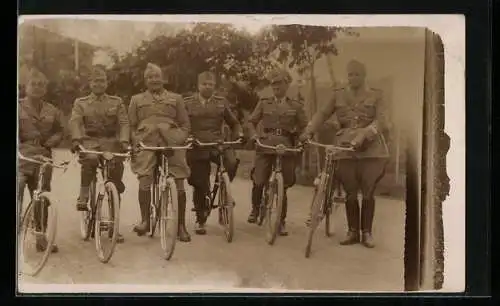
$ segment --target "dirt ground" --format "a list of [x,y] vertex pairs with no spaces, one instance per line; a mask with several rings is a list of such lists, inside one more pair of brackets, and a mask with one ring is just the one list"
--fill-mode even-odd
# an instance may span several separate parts
[[[104,265],[97,259],[93,242],[82,241],[80,237],[78,215],[75,209],[75,203],[79,181],[79,165],[73,161],[67,172],[55,170],[52,188],[58,206],[58,230],[56,240],[61,252],[51,255],[43,271],[36,277],[19,276],[20,289],[29,290],[29,284],[89,285],[98,283],[102,289],[109,285],[131,284],[140,285],[155,285],[156,290],[167,291],[171,288],[217,288],[223,290],[265,289],[379,291],[403,291],[404,217],[404,201],[380,197],[377,201],[374,226],[374,235],[377,245],[373,250],[358,245],[341,247],[338,242],[345,232],[345,218],[343,206],[339,209],[336,216],[335,235],[327,239],[322,226],[316,233],[311,258],[305,259],[304,252],[307,236],[307,229],[304,224],[313,190],[309,187],[295,186],[289,192],[288,237],[279,237],[275,245],[269,246],[265,241],[264,229],[246,222],[250,204],[250,181],[240,178],[235,179],[231,188],[237,200],[235,211],[235,235],[232,243],[227,243],[214,215],[209,219],[206,237],[193,234],[194,215],[191,211],[191,188],[188,186],[188,227],[193,240],[189,243],[178,242],[172,260],[166,261],[162,259],[159,238],[139,237],[132,232],[132,228],[139,218],[137,199],[137,181],[127,165],[124,179],[127,189],[123,197],[120,227],[126,241],[118,246],[110,262]],[[71,159],[70,153],[64,149],[55,153],[56,160]],[[47,292],[58,289],[44,287]]]

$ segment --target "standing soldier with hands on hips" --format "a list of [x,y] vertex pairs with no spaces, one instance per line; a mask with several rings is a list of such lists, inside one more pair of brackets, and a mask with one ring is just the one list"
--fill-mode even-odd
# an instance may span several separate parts
[[[181,95],[165,90],[162,69],[156,65],[149,63],[144,72],[144,77],[147,90],[132,97],[129,107],[129,119],[132,132],[132,141],[135,147],[140,141],[149,146],[173,146],[182,145],[188,137],[190,128],[189,118]],[[140,237],[149,231],[150,225],[151,188],[153,181],[153,174],[157,163],[155,152],[145,151],[133,153],[132,160],[132,171],[137,175],[139,182],[138,200],[141,214],[141,222],[133,228]],[[178,194],[178,239],[182,242],[189,242],[191,238],[185,227],[186,194],[183,181],[189,176],[189,168],[186,162],[185,150],[175,150],[172,156],[168,157],[170,174],[174,177]]]
[[[264,144],[274,146],[280,144],[290,147],[294,146],[296,141],[295,137],[301,133],[307,123],[307,118],[304,111],[302,103],[287,96],[287,92],[291,81],[291,76],[287,71],[280,69],[276,69],[269,74],[268,78],[272,87],[274,95],[271,97],[260,99],[254,111],[249,119],[249,126],[251,138],[259,138]],[[264,186],[270,175],[274,161],[274,157],[257,149],[252,178],[253,179],[252,198],[252,209],[248,219],[248,223],[255,223],[259,215],[259,207],[261,202]],[[283,157],[282,167],[285,191],[284,190],[283,208],[281,219],[281,224],[279,234],[284,237],[288,234],[285,228],[285,222],[288,204],[287,197],[287,189],[295,184],[296,155],[287,155]],[[256,127],[262,121],[263,135],[256,136]]]
[[[383,103],[382,91],[374,89],[367,88],[365,84],[366,70],[364,64],[353,60],[347,64],[348,80],[349,86],[334,91],[333,97],[325,107],[316,113],[310,121],[300,138],[301,142],[309,139],[332,114],[336,113],[341,128],[337,133],[335,141],[337,145],[350,146],[354,148],[356,152],[345,152],[338,155],[338,176],[344,187],[346,194],[346,214],[348,226],[347,238],[340,242],[344,245],[349,245],[361,242],[365,246],[370,248],[374,247],[372,228],[375,202],[374,193],[376,186],[385,173],[385,169],[389,155],[388,148],[383,134],[387,129],[387,122]],[[362,193],[361,215],[358,200],[358,192],[360,188]]]
[[[214,73],[210,72],[204,72],[198,75],[198,92],[185,98],[185,104],[189,116],[191,127],[191,133],[195,138],[201,142],[215,142],[224,140],[224,136],[222,127],[224,122],[230,127],[234,138],[243,138],[243,134],[239,121],[231,111],[228,101],[224,98],[214,94],[216,82],[216,77]],[[193,202],[196,213],[196,224],[195,233],[201,235],[206,234],[205,226],[206,218],[203,214],[203,208],[210,191],[210,162],[218,163],[218,158],[211,149],[199,148],[195,148],[187,152],[187,161],[190,168],[190,176],[188,180],[189,184],[194,187],[193,196]],[[232,181],[236,174],[238,163],[234,150],[228,149],[224,151],[224,163],[228,172],[229,179]]]
[[[26,157],[34,157],[39,155],[52,158],[52,149],[60,144],[63,138],[62,116],[61,111],[51,104],[43,100],[47,90],[47,80],[44,74],[37,70],[31,70],[26,88],[26,97],[20,100],[18,113],[19,127],[19,146],[18,151]],[[25,187],[27,186],[31,196],[36,188],[37,179],[41,166],[24,160],[19,160],[18,191],[18,204],[22,205]],[[36,226],[38,230],[47,227],[47,219],[41,220],[41,216],[48,216],[46,205],[34,205],[34,213],[36,217]],[[48,167],[45,171],[41,188],[45,191],[51,191],[52,168]],[[36,247],[37,251],[45,251],[48,246],[45,235],[37,235],[36,240]],[[51,252],[57,252],[58,248],[55,244],[51,246]],[[19,207],[20,214],[23,208]]]
[[[95,65],[91,72],[89,85],[92,91],[90,95],[75,100],[69,122],[72,138],[72,152],[78,152],[80,145],[89,150],[98,150],[116,152],[127,151],[129,147],[129,139],[130,133],[128,117],[126,110],[121,98],[114,96],[107,95],[105,92],[108,85],[106,71],[103,66]],[[94,154],[85,154],[80,157],[79,161],[81,164],[81,175],[80,192],[77,201],[76,207],[78,211],[84,211],[88,209],[87,206],[90,190],[90,185],[96,174],[96,170],[98,165],[98,156]],[[116,158],[112,160],[109,176],[114,182],[120,195],[124,192],[125,187],[122,181],[124,170],[123,161]],[[121,243],[125,240],[122,235],[118,234],[117,242]]]

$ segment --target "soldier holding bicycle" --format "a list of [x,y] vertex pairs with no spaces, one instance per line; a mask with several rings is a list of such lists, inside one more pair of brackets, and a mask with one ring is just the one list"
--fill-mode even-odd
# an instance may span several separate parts
[[[357,152],[338,154],[337,174],[344,187],[346,194],[346,215],[349,227],[346,239],[341,241],[341,245],[349,245],[361,242],[366,247],[374,247],[372,235],[372,225],[375,205],[374,192],[377,184],[384,174],[389,153],[383,134],[387,128],[387,124],[381,91],[365,87],[366,67],[358,61],[350,61],[347,66],[349,86],[335,91],[332,100],[314,115],[300,138],[301,142],[309,139],[318,129],[332,114],[336,112],[341,128],[337,133],[335,141],[337,145],[348,145],[353,147]],[[358,192],[360,188],[363,196],[361,210],[361,215],[358,200]]]
[[[37,70],[31,70],[26,88],[26,98],[20,100],[19,107],[19,150],[25,157],[33,157],[39,155],[51,158],[53,148],[60,144],[63,138],[62,112],[53,105],[43,100],[46,92],[48,82],[44,74]],[[36,188],[38,173],[40,170],[40,165],[20,160],[19,167],[18,185],[19,189],[18,200],[20,205],[22,204],[25,187],[27,186],[31,195]],[[49,192],[51,188],[52,171],[51,166],[45,170],[42,189]],[[37,236],[36,247],[38,251],[44,251],[47,246],[46,236]],[[35,216],[43,215],[41,211],[37,211],[39,206],[35,206]],[[52,245],[52,252],[58,252],[58,246]],[[46,224],[42,227],[46,228]]]
[[[181,95],[165,90],[162,69],[156,65],[149,63],[144,72],[144,77],[147,90],[132,97],[129,107],[129,117],[132,133],[132,142],[136,145],[141,141],[150,146],[171,146],[183,144],[188,136],[190,128],[189,118]],[[132,171],[137,175],[139,182],[138,198],[141,215],[141,223],[133,227],[135,231],[140,237],[149,231],[150,223],[151,186],[153,182],[153,176],[157,161],[155,152],[143,150],[132,154]],[[189,168],[186,161],[185,151],[177,150],[168,158],[170,174],[174,176],[178,193],[178,227],[178,239],[183,242],[189,242],[191,238],[185,226],[186,195],[184,185],[184,179],[189,177]]]
[[[212,142],[224,140],[222,127],[224,122],[231,128],[233,136],[241,138],[243,137],[241,126],[238,120],[231,111],[228,101],[223,97],[214,95],[216,80],[215,74],[207,71],[198,75],[198,92],[185,98],[185,103],[191,125],[191,134],[198,140],[202,142]],[[191,174],[188,180],[189,184],[194,187],[193,198],[193,204],[196,211],[196,224],[195,233],[201,235],[206,234],[205,224],[206,218],[203,213],[203,207],[210,190],[210,162],[218,163],[218,158],[213,150],[202,148],[195,148],[187,152],[187,161],[191,170]],[[239,161],[236,157],[235,151],[230,149],[224,150],[224,164],[228,172],[229,179],[232,181],[235,177]]]
[[[257,105],[249,120],[250,135],[256,135],[256,127],[261,121],[263,134],[258,136],[264,144],[271,145],[275,145],[282,144],[288,147],[294,146],[296,141],[295,137],[300,134],[307,124],[307,118],[304,111],[302,103],[286,96],[291,80],[290,74],[286,71],[278,69],[271,72],[268,78],[273,90],[274,96],[261,99]],[[259,215],[259,207],[261,202],[263,189],[265,184],[271,173],[274,157],[257,150],[252,178],[254,185],[252,189],[252,209],[247,222],[255,223]],[[284,156],[282,164],[282,168],[285,188],[282,213],[281,218],[280,235],[284,236],[288,234],[285,228],[285,222],[288,203],[286,194],[286,190],[295,184],[295,178],[296,156]]]
[[[71,130],[72,140],[72,152],[78,152],[80,145],[90,150],[102,150],[114,152],[127,151],[129,146],[130,128],[127,113],[121,98],[114,96],[107,95],[105,92],[108,85],[106,71],[103,66],[95,65],[92,70],[89,83],[92,93],[85,97],[77,98],[74,103],[69,124]],[[81,164],[81,175],[80,192],[77,201],[76,207],[78,211],[84,211],[88,209],[87,204],[89,198],[90,188],[90,184],[95,177],[98,164],[98,156],[93,154],[80,155],[79,161]],[[110,168],[109,176],[115,184],[120,195],[124,192],[125,187],[122,181],[124,170],[123,160],[114,159]],[[120,233],[116,242],[122,243],[124,239]]]

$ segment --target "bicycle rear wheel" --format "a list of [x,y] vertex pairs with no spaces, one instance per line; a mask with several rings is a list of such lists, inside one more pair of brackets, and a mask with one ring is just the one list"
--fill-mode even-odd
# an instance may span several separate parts
[[273,245],[276,239],[278,231],[280,227],[281,219],[281,215],[283,207],[284,184],[282,174],[278,171],[275,175],[274,180],[268,188],[268,192],[266,208],[267,208],[265,220],[267,227],[266,240],[269,245]]
[[[119,198],[117,189],[113,182],[107,182],[105,185],[105,196],[97,199],[97,203],[95,217],[95,244],[98,258],[103,263],[109,262],[114,252],[116,246],[119,229]],[[105,198],[107,204],[105,206]]]
[[164,257],[166,260],[170,260],[174,252],[178,233],[178,198],[177,191],[174,179],[170,177],[167,180],[167,185],[164,191],[160,192],[160,224],[161,246],[164,253]]
[[96,181],[97,180],[93,179],[90,185],[89,196],[89,206],[87,211],[80,211],[80,234],[82,239],[86,241],[91,237],[95,224],[95,218],[94,212],[95,214],[96,196]]
[[227,173],[223,173],[220,187],[219,200],[219,207],[222,224],[224,227],[224,232],[226,239],[228,243],[232,242],[234,234],[234,217],[233,213],[234,207],[234,201],[230,191],[230,181],[229,177]]
[[[57,225],[57,210],[48,193],[42,193],[39,197],[39,202],[31,201],[26,210],[23,216],[19,240],[19,263],[18,267],[21,273],[31,276],[37,276],[45,265],[52,250],[52,246],[55,240]],[[29,234],[33,234],[35,241],[29,241]],[[33,246],[35,246],[34,253],[29,248]]]
[[309,259],[310,255],[312,246],[312,242],[315,231],[324,216],[324,212],[322,209],[326,199],[327,175],[323,172],[320,176],[320,180],[316,190],[313,197],[313,201],[311,207],[311,215],[310,222],[308,228],[308,238],[305,253],[305,257]]

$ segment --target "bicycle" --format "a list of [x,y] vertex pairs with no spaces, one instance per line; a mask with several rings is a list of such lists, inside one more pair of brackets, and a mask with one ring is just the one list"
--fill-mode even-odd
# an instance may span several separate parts
[[[44,267],[52,250],[56,235],[57,225],[57,208],[53,200],[50,192],[42,190],[44,174],[48,167],[64,169],[65,172],[70,161],[65,161],[57,164],[50,158],[42,156],[37,156],[38,159],[26,157],[19,153],[18,154],[19,159],[40,165],[38,175],[36,188],[31,195],[31,200],[22,216],[20,225],[18,229],[20,237],[19,240],[19,257],[22,261],[22,265],[21,269],[22,273],[31,276],[36,276]],[[26,252],[28,248],[27,235],[30,231],[36,238],[36,253],[42,252],[41,257],[34,265],[29,265]],[[42,238],[45,240],[44,246],[37,242]],[[22,212],[22,203],[19,203],[19,211]],[[19,192],[24,192],[24,190],[19,190]]]
[[[272,166],[271,174],[267,182],[264,187],[263,195],[263,199],[261,202],[259,214],[258,225],[261,226],[265,221],[267,226],[266,239],[269,245],[273,245],[276,239],[278,231],[280,227],[282,210],[283,210],[284,184],[282,170],[282,158],[287,153],[299,153],[303,151],[302,147],[292,148],[288,148],[281,144],[273,146],[262,144],[259,139],[255,139],[256,145],[262,148],[273,150],[273,154],[275,155],[275,161]],[[272,213],[274,200],[276,198],[276,220],[271,220],[274,214]]]
[[[95,151],[86,149],[80,145],[77,154],[93,154],[98,156],[98,161],[97,172],[90,185],[89,199],[87,203],[89,207],[86,211],[80,211],[80,231],[82,239],[87,241],[91,238],[94,238],[97,255],[98,259],[103,263],[109,262],[115,250],[119,231],[120,205],[120,197],[115,183],[109,178],[110,166],[110,162],[117,158],[128,158],[131,153],[119,153]],[[108,201],[107,212],[103,211],[103,203],[106,196]],[[107,237],[111,241],[104,241],[103,232],[107,232]]]
[[[205,220],[208,218],[213,209],[218,208],[219,210],[219,224],[223,226],[226,239],[228,243],[232,242],[234,234],[234,217],[233,213],[234,205],[234,199],[230,190],[230,179],[224,164],[224,151],[230,146],[241,144],[243,140],[239,139],[235,141],[222,141],[207,143],[203,143],[197,140],[194,140],[194,145],[198,147],[215,147],[218,155],[218,162],[213,187],[206,199],[202,213]],[[219,188],[220,190],[218,200],[218,204],[214,204]],[[197,211],[194,207],[192,211]]]
[[333,179],[335,175],[335,168],[336,164],[334,158],[336,154],[347,151],[351,152],[355,150],[351,147],[341,147],[333,145],[327,145],[312,141],[308,141],[308,144],[313,146],[325,148],[326,152],[324,166],[321,172],[314,182],[315,188],[313,199],[311,203],[311,213],[310,218],[307,223],[309,229],[308,234],[308,240],[305,253],[306,258],[310,257],[313,236],[316,229],[324,218],[325,220],[325,235],[330,238],[331,234],[330,228],[332,227],[333,220],[331,219],[331,215],[336,212],[340,204],[339,202],[333,200],[335,188],[333,185]]
[[151,206],[150,213],[150,230],[149,237],[153,239],[158,223],[160,227],[161,246],[166,260],[170,260],[174,251],[178,233],[178,205],[177,190],[174,177],[169,172],[168,156],[172,155],[174,150],[183,150],[191,148],[191,142],[184,146],[165,146],[161,147],[153,146],[146,146],[142,141],[138,143],[137,149],[142,150],[156,152],[157,165],[154,171],[152,190]]

